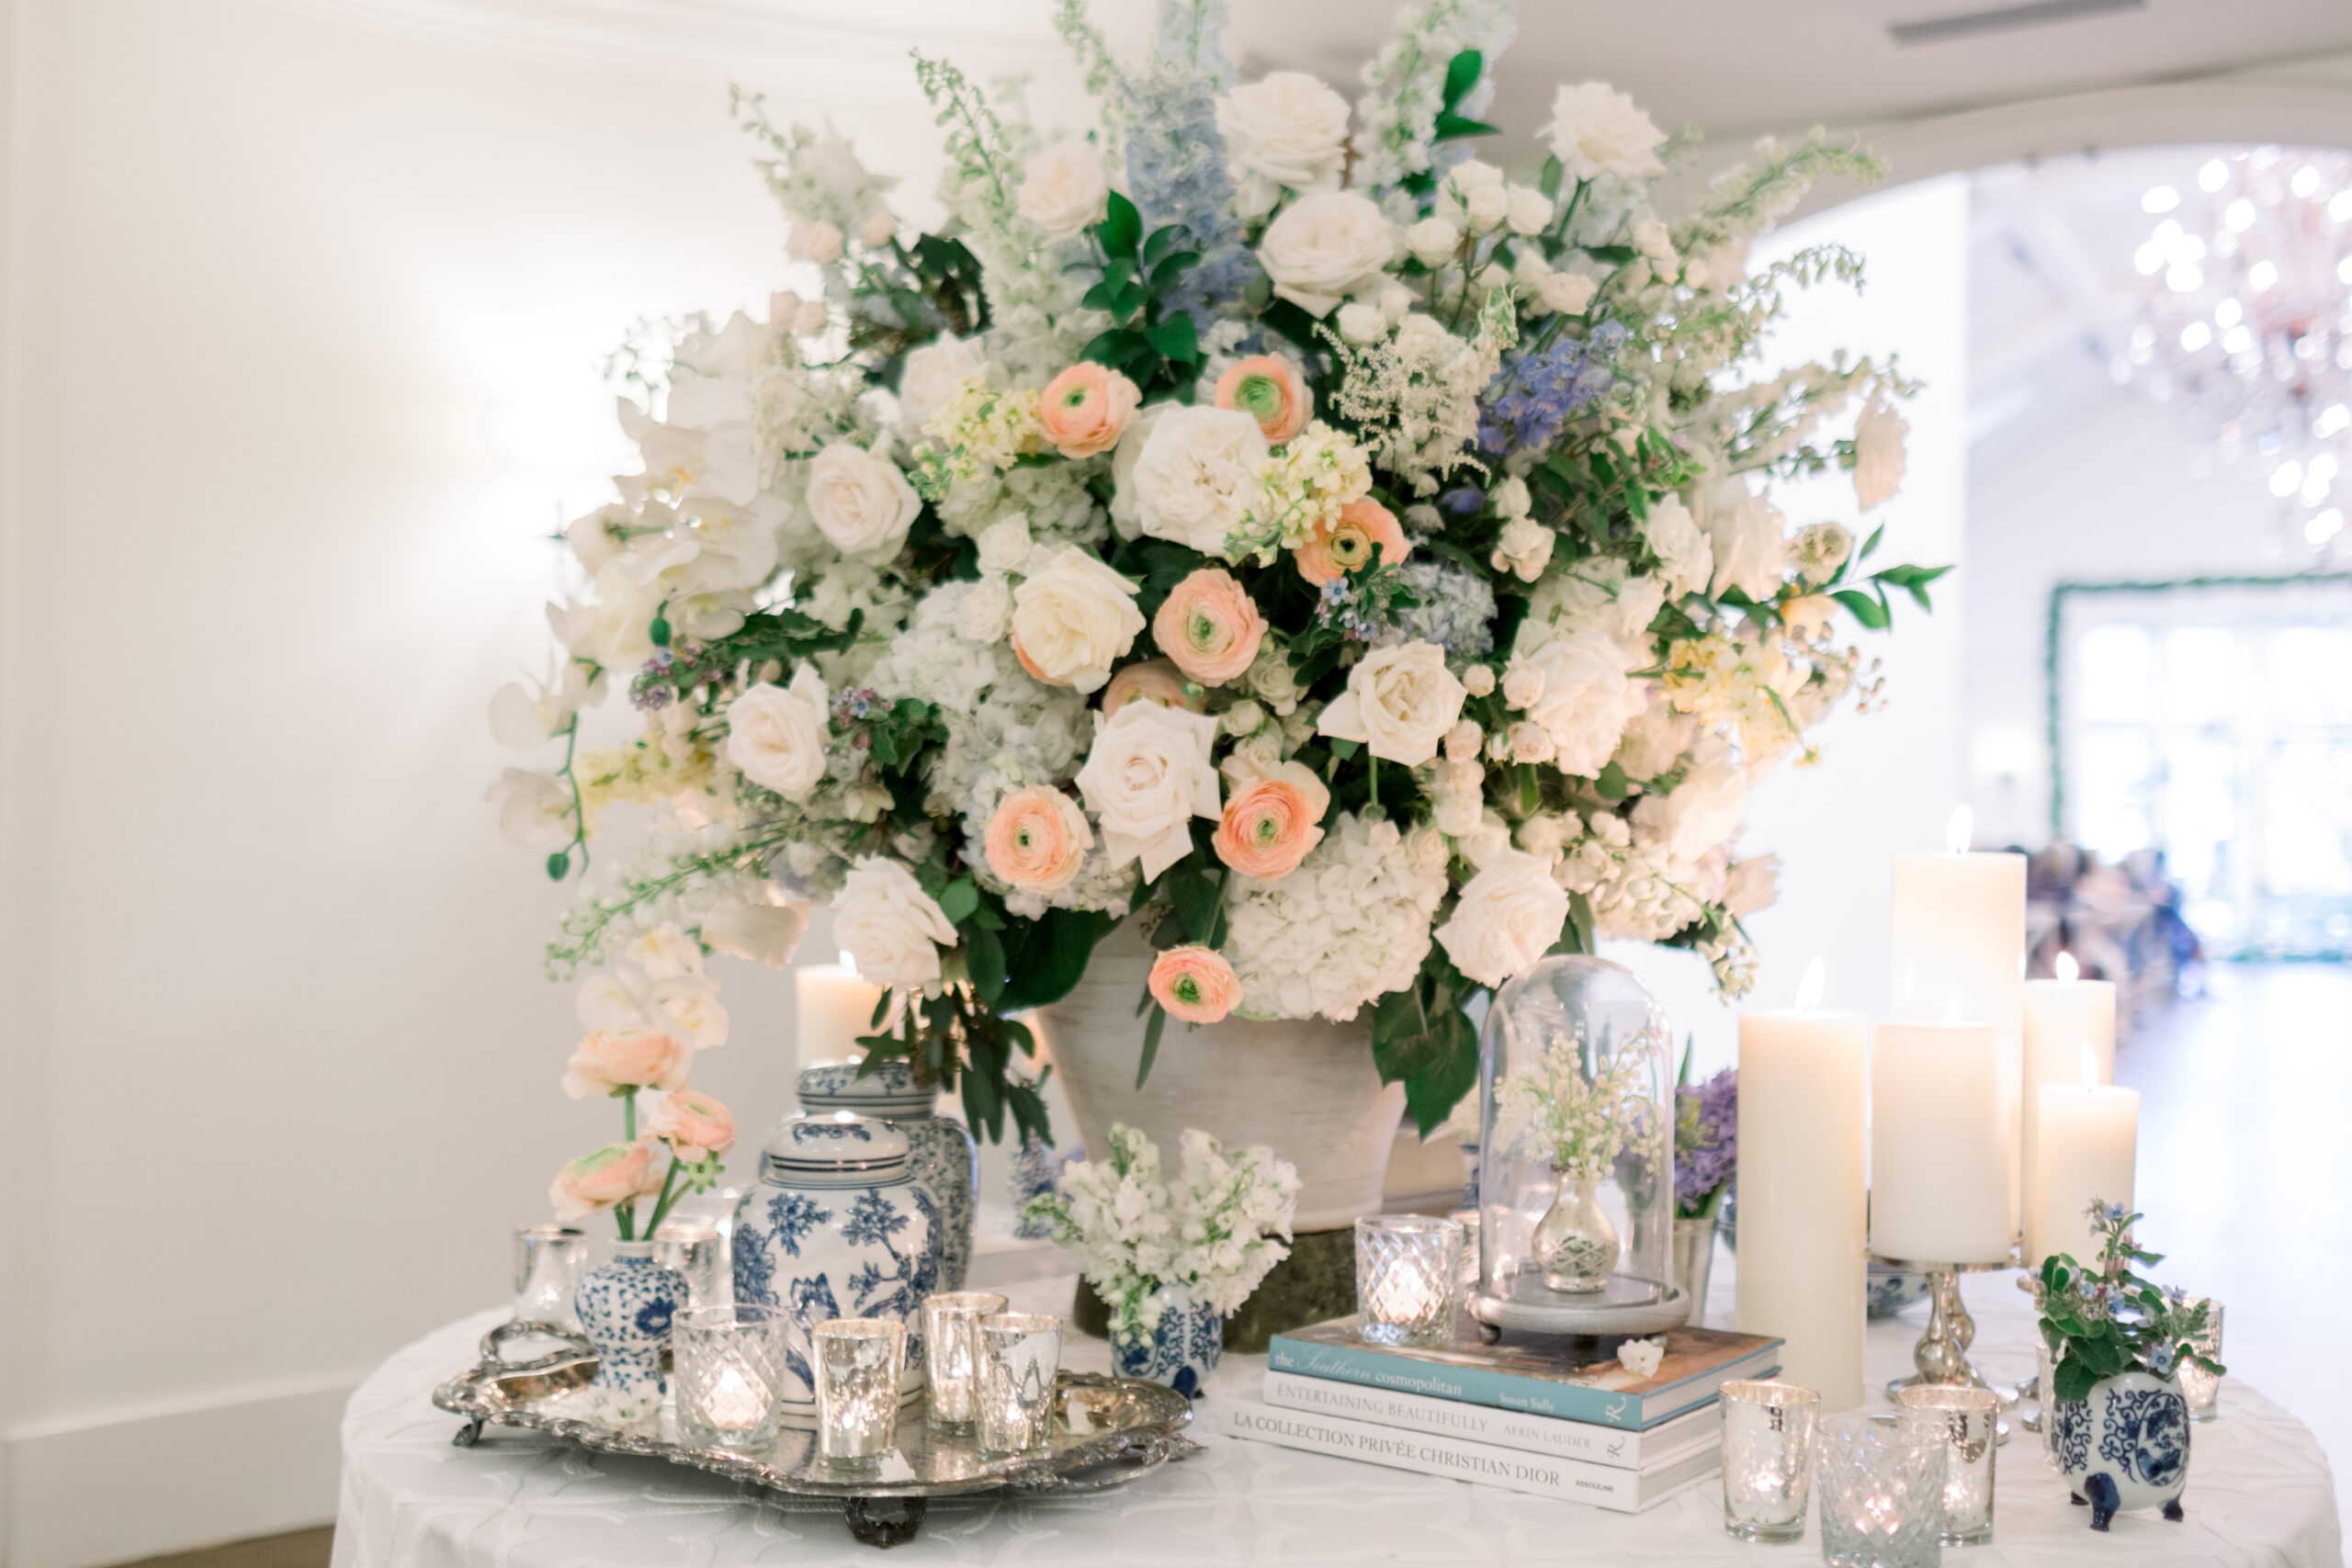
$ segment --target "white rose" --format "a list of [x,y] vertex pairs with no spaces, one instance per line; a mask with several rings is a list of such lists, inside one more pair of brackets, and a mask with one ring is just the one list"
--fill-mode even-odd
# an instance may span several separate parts
[[1483,819],[1484,807],[1482,798],[1476,791],[1449,793],[1438,800],[1432,815],[1433,825],[1449,837],[1460,838],[1476,831]]
[[923,431],[940,408],[969,379],[982,376],[987,368],[985,352],[978,339],[943,336],[910,352],[902,371],[899,389],[900,428],[912,434]]
[[897,220],[888,209],[876,208],[862,220],[858,236],[860,244],[866,249],[878,249],[888,246],[897,231]]
[[1146,879],[1156,878],[1193,849],[1190,820],[1194,815],[1216,820],[1221,814],[1219,782],[1211,756],[1217,721],[1213,717],[1144,701],[1124,705],[1101,729],[1076,781],[1087,806],[1097,814],[1105,852],[1113,868],[1140,860]]
[[820,334],[829,327],[831,320],[828,309],[820,299],[802,302],[794,317],[792,330],[797,336],[815,336]]
[[1433,933],[1462,973],[1483,986],[1496,987],[1544,956],[1559,939],[1569,911],[1569,895],[1553,880],[1546,858],[1509,849],[1493,855],[1464,888],[1452,917]]
[[1575,86],[1561,85],[1555,96],[1553,118],[1546,130],[1552,150],[1574,177],[1585,181],[1605,172],[1630,182],[1663,174],[1666,168],[1654,151],[1666,137],[1631,98],[1597,81]]
[[1558,751],[1554,763],[1565,774],[1596,777],[1610,761],[1627,726],[1647,705],[1646,689],[1627,678],[1627,653],[1614,640],[1596,633],[1578,633],[1560,637],[1513,658],[1513,674],[1525,672],[1541,674],[1541,696],[1520,705],[1550,735]]
[[1015,649],[1035,675],[1051,684],[1070,686],[1082,693],[1093,693],[1108,681],[1112,665],[1128,651],[1146,621],[1134,604],[1137,587],[1082,547],[1066,545],[1045,567],[1012,591],[1012,633]]
[[1375,758],[1417,767],[1435,756],[1441,740],[1459,718],[1466,690],[1445,667],[1443,649],[1424,640],[1375,650],[1351,670],[1347,689],[1321,712],[1317,727],[1320,734],[1363,742]]
[[1403,241],[1410,254],[1424,265],[1432,268],[1441,267],[1453,259],[1460,240],[1460,231],[1453,222],[1442,217],[1430,217],[1416,222],[1404,231]]
[[1270,212],[1283,190],[1303,192],[1336,189],[1345,161],[1350,108],[1347,100],[1309,73],[1276,71],[1257,83],[1237,86],[1216,103],[1216,117],[1228,166],[1238,177],[1235,211],[1244,219]]
[[1522,516],[1510,521],[1499,534],[1489,561],[1496,571],[1511,571],[1522,581],[1531,582],[1541,577],[1554,551],[1557,537],[1552,529],[1530,517]]
[[841,230],[831,222],[820,221],[797,221],[788,232],[786,245],[788,254],[821,265],[828,265],[839,259],[843,251],[844,240]]
[[1509,732],[1512,761],[1521,763],[1542,763],[1553,760],[1556,749],[1548,733],[1540,724],[1524,720],[1513,723]]
[[1678,860],[1695,863],[1737,830],[1747,803],[1748,788],[1744,769],[1732,758],[1728,743],[1716,736],[1702,741],[1689,773],[1670,793],[1645,795],[1634,807],[1633,824]]
[[756,962],[773,970],[788,965],[808,924],[808,905],[805,902],[774,904],[763,902],[732,902],[718,906],[703,917],[699,928],[700,940],[716,951]]
[[1303,196],[1275,218],[1260,241],[1257,254],[1279,297],[1292,300],[1317,318],[1329,314],[1344,295],[1374,283],[1396,253],[1394,227],[1379,208],[1368,198],[1351,191],[1324,191]]
[[956,945],[956,931],[935,900],[923,891],[910,872],[897,861],[869,855],[855,862],[831,904],[835,942],[852,954],[861,977],[886,989],[921,989],[941,979],[940,947]]
[[1668,226],[1664,221],[1654,217],[1637,219],[1631,226],[1630,237],[1634,247],[1645,256],[1662,260],[1673,257],[1673,249]]
[[1667,703],[1652,703],[1627,727],[1613,758],[1627,779],[1644,783],[1671,770],[1697,735],[1698,722],[1694,716],[1676,713]]
[[1895,495],[1905,473],[1907,424],[1881,393],[1875,393],[1858,418],[1855,428],[1855,462],[1853,476],[1858,503],[1862,511],[1871,510]]
[[1476,664],[1469,667],[1462,676],[1467,694],[1472,696],[1483,697],[1492,693],[1496,686],[1496,675],[1491,666]]
[[991,525],[979,535],[977,541],[978,563],[983,572],[1002,573],[1024,570],[1033,548],[1033,541],[1025,513],[1014,513]]
[[1368,344],[1385,338],[1388,329],[1387,318],[1374,306],[1360,302],[1350,302],[1340,309],[1337,317],[1338,330],[1344,338],[1352,343]]
[[1735,916],[1745,917],[1770,906],[1777,898],[1777,887],[1781,863],[1778,856],[1770,854],[1735,862],[1730,867],[1722,897],[1723,901]]
[[829,714],[825,683],[810,664],[801,663],[788,690],[765,682],[753,685],[733,700],[727,708],[729,761],[746,777],[792,800],[805,799],[825,774]]
[[1597,291],[1598,285],[1595,280],[1581,273],[1555,272],[1541,282],[1539,292],[1543,302],[1549,310],[1564,315],[1582,315],[1589,306]]
[[1447,193],[1458,200],[1465,200],[1470,194],[1481,189],[1503,188],[1506,178],[1498,166],[1473,158],[1456,165],[1445,175],[1444,183]]
[[1520,235],[1531,235],[1541,232],[1550,225],[1554,216],[1554,201],[1536,187],[1522,186],[1510,187],[1507,220],[1509,227]]
[[838,548],[848,554],[896,551],[922,510],[921,499],[896,465],[852,444],[836,442],[824,447],[809,466],[806,503],[820,533]]
[[1711,543],[1679,497],[1670,495],[1652,502],[1642,527],[1645,541],[1659,558],[1661,573],[1672,596],[1678,597],[1706,588],[1714,568]]
[[1443,750],[1448,761],[1475,761],[1485,734],[1476,720],[1464,717],[1457,721],[1447,733],[1443,741]]
[[498,808],[501,831],[513,842],[526,849],[549,848],[569,840],[572,837],[571,794],[560,781],[542,772],[509,767],[485,794],[485,799]]
[[1270,448],[1257,418],[1240,410],[1180,406],[1159,417],[1124,486],[1133,491],[1141,532],[1182,543],[1210,556],[1224,556],[1227,539],[1261,493],[1261,468]]
[[1498,186],[1483,186],[1468,191],[1463,200],[1463,207],[1474,231],[1484,232],[1494,229],[1505,222],[1510,209],[1509,191]]
[[1463,857],[1475,868],[1483,868],[1500,855],[1512,852],[1510,829],[1498,813],[1487,808],[1482,812],[1478,823],[1458,837],[1457,846]]
[[1430,827],[1416,827],[1405,838],[1403,846],[1408,863],[1417,875],[1429,878],[1443,877],[1451,854],[1443,835]]
[[1112,467],[1114,491],[1109,510],[1114,531],[1121,538],[1135,538],[1141,531],[1138,492],[1132,478],[1143,452],[1161,416],[1184,405],[1169,400],[1146,405],[1135,413],[1114,450]]
[[1109,188],[1099,151],[1084,142],[1066,140],[1039,152],[1027,163],[1016,203],[1020,214],[1039,225],[1050,242],[1060,243],[1075,239],[1105,216]]
[[1012,611],[1013,599],[1003,577],[989,573],[968,590],[957,604],[957,630],[965,639],[978,644],[991,644],[1003,637]]
[[1781,587],[1785,524],[1781,512],[1749,491],[1742,479],[1726,475],[1706,496],[1705,524],[1710,536],[1714,566],[1712,592],[1719,598],[1727,588],[1737,587],[1750,598],[1760,601],[1771,598]]

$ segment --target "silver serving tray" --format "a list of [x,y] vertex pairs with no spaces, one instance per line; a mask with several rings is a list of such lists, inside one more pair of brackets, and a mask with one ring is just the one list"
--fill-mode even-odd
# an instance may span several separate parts
[[[671,1411],[625,1426],[591,1408],[583,1393],[598,1365],[593,1344],[574,1333],[542,1324],[510,1322],[484,1336],[478,1362],[435,1388],[433,1404],[467,1420],[452,1440],[470,1448],[489,1424],[540,1430],[594,1451],[656,1459],[755,1485],[782,1498],[841,1502],[852,1534],[865,1544],[887,1547],[913,1539],[932,1497],[1076,1495],[1127,1484],[1168,1463],[1201,1451],[1181,1430],[1192,1418],[1190,1400],[1159,1383],[1065,1371],[1057,1375],[1053,1438],[1047,1450],[1012,1458],[983,1458],[974,1440],[930,1431],[920,1401],[900,1410],[897,1447],[877,1473],[845,1475],[826,1466],[816,1454],[814,1431],[788,1428],[763,1451],[700,1449],[680,1443]],[[529,1359],[510,1359],[505,1346],[517,1339],[560,1340],[561,1348]],[[895,1504],[896,1517],[877,1517],[875,1503]]]

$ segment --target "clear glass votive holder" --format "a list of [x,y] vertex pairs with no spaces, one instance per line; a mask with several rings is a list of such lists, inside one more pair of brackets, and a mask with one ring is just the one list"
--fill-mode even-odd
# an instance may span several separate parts
[[816,1393],[820,1456],[825,1464],[839,1471],[867,1472],[878,1470],[881,1457],[893,1449],[908,1335],[904,1324],[876,1319],[835,1319],[820,1322],[809,1330]]
[[722,1294],[721,1236],[717,1228],[700,1224],[680,1224],[667,1223],[654,1235],[654,1263],[680,1271],[688,1280],[688,1303],[696,1306],[724,1304],[732,1292]]
[[1802,1539],[1812,1490],[1820,1397],[1815,1391],[1768,1380],[1725,1382],[1719,1393],[1723,1425],[1723,1482],[1725,1532],[1734,1538],[1759,1542],[1788,1542]]
[[978,1429],[980,1450],[993,1455],[1017,1454],[1047,1448],[1051,1439],[1060,1345],[1061,1319],[1048,1314],[1001,1313],[982,1316],[978,1325],[981,1377]]
[[1453,1339],[1464,1242],[1464,1227],[1453,1219],[1417,1214],[1360,1216],[1354,1224],[1358,1333],[1367,1342],[1385,1345],[1435,1345]]
[[[2209,1422],[2218,1418],[2218,1393],[2222,1377],[2205,1371],[2192,1360],[2184,1359],[2177,1370],[2191,1421]],[[2206,1332],[2196,1339],[2196,1348],[2213,1359],[2221,1360],[2223,1309],[2222,1303],[2209,1298],[2190,1298],[2188,1304],[2193,1306],[2200,1300],[2208,1310]]]
[[926,1419],[930,1428],[952,1435],[968,1435],[976,1431],[980,1389],[980,1353],[978,1328],[980,1318],[1006,1312],[1009,1303],[1003,1295],[981,1292],[933,1293],[924,1300],[922,1310],[925,1346]]
[[1460,1288],[1457,1298],[1476,1286],[1480,1277],[1480,1215],[1475,1208],[1454,1211],[1449,1217],[1463,1227],[1464,1238],[1461,1261],[1457,1272],[1457,1280]]
[[1857,1413],[1832,1417],[1821,1424],[1816,1487],[1824,1562],[1833,1568],[1937,1568],[1941,1563],[1942,1496],[1945,1447],[1941,1438]]
[[560,1327],[577,1327],[572,1298],[584,1270],[588,1251],[586,1235],[579,1229],[555,1224],[540,1224],[519,1228],[515,1233],[514,1318],[518,1321],[545,1323]]
[[1899,1426],[1938,1438],[1944,1447],[1945,1475],[1942,1491],[1941,1541],[1949,1545],[1979,1545],[1992,1540],[1999,1413],[1999,1399],[1991,1390],[1968,1386],[1913,1385],[1897,1393]]
[[678,1438],[687,1447],[762,1451],[774,1443],[783,1424],[783,1396],[787,1380],[790,1314],[783,1307],[744,1303],[690,1305],[674,1315],[671,1337]]

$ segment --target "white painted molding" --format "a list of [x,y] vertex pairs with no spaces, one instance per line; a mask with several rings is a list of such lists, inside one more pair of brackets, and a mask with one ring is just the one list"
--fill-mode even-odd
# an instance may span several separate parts
[[89,1568],[329,1523],[335,1517],[340,1469],[340,1425],[344,1407],[366,1374],[349,1373],[249,1385],[207,1394],[17,1425],[0,1435],[6,1452],[6,1540],[0,1556],[11,1568]]

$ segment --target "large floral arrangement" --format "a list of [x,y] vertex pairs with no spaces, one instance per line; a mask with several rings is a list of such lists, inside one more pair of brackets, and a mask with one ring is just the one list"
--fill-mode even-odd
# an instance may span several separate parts
[[[598,870],[549,954],[558,973],[605,961],[648,930],[781,964],[816,901],[904,1021],[873,1046],[957,1087],[978,1127],[1044,1129],[1017,1012],[1063,996],[1114,922],[1132,918],[1161,951],[1148,997],[1147,1066],[1167,1017],[1370,1018],[1379,1068],[1433,1127],[1476,1075],[1466,1005],[1544,953],[1617,935],[1695,948],[1736,992],[1751,968],[1739,918],[1770,899],[1776,863],[1733,850],[1750,787],[1851,689],[1875,690],[1836,624],[1886,625],[1892,590],[1926,602],[1932,569],[1864,566],[1874,547],[1827,523],[1792,531],[1768,497],[1776,478],[1849,468],[1866,510],[1888,500],[1903,469],[1902,378],[1868,358],[1746,376],[1786,287],[1859,276],[1855,257],[1827,247],[1748,273],[1747,243],[1824,174],[1875,175],[1868,156],[1817,134],[1726,177],[1679,220],[1654,212],[1647,186],[1690,150],[1602,84],[1564,86],[1525,179],[1470,155],[1512,14],[1504,0],[1410,0],[1356,103],[1294,72],[1242,83],[1220,48],[1221,0],[1170,0],[1149,60],[1115,60],[1074,0],[1059,17],[1102,108],[1084,134],[1053,137],[938,60],[916,57],[949,152],[938,228],[911,234],[846,142],[737,104],[822,296],[776,295],[766,321],[688,321],[667,349],[632,348],[621,418],[644,461],[568,538],[593,586],[551,614],[561,654],[547,682],[501,694],[501,732],[563,755],[492,790],[509,832],[584,876],[602,813],[620,803],[657,808],[641,849]],[[642,718],[641,733],[614,750],[583,745],[579,714],[617,686]]]

